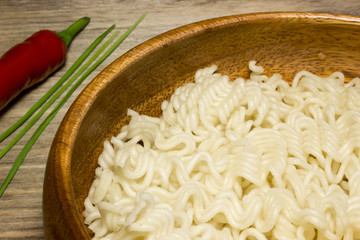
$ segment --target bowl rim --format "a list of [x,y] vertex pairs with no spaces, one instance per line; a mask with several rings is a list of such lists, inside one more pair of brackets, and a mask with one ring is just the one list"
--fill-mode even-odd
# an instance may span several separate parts
[[[62,199],[57,202],[57,208],[63,209],[64,216],[75,220],[67,226],[71,235],[76,233],[81,235],[80,239],[89,237],[85,224],[82,220],[82,214],[75,203],[72,186],[71,169],[72,147],[75,142],[78,130],[81,126],[83,120],[93,103],[104,87],[114,79],[129,66],[133,64],[140,59],[166,45],[178,41],[200,34],[208,29],[212,29],[235,24],[245,24],[254,21],[293,19],[315,20],[321,22],[328,22],[352,24],[360,25],[360,16],[355,16],[342,14],[311,12],[258,12],[254,13],[249,13],[217,17],[186,24],[164,32],[149,39],[132,48],[117,58],[107,66],[96,76],[85,87],[76,98],[69,108],[62,120],[59,126],[50,149],[44,180],[43,197],[43,220],[46,239],[52,239],[54,234],[48,216],[50,210],[49,203],[46,198],[49,194],[53,197],[58,197],[60,194]],[[49,168],[56,168],[55,172]],[[48,186],[52,180],[52,187]],[[54,175],[49,177],[49,173]]]

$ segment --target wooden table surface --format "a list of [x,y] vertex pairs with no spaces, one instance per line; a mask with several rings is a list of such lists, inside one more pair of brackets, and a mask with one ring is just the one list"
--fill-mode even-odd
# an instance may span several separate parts
[[[253,12],[296,11],[321,12],[353,15],[360,16],[360,0],[344,0],[340,1],[332,0],[280,0],[276,1],[264,0],[226,0],[222,1],[210,0],[191,1],[187,0],[103,0],[97,1],[87,0],[0,0],[0,55],[15,44],[20,42],[33,33],[41,29],[60,31],[77,19],[83,16],[91,17],[91,22],[76,38],[71,44],[68,52],[66,64],[58,71],[44,82],[31,89],[19,97],[5,109],[0,112],[0,134],[22,116],[65,72],[90,43],[108,27],[115,23],[119,32],[124,32],[144,12],[148,12],[146,18],[109,58],[98,67],[82,84],[63,107],[37,141],[27,156],[13,180],[0,200],[0,239],[43,239],[42,204],[43,179],[49,150],[55,134],[60,123],[70,105],[83,88],[103,69],[109,64],[124,53],[139,44],[161,33],[188,23],[215,17]],[[39,124],[38,122],[0,161],[0,182],[4,180],[15,159]],[[14,134],[0,144],[0,151],[11,141]],[[40,122],[45,118],[41,118]]]

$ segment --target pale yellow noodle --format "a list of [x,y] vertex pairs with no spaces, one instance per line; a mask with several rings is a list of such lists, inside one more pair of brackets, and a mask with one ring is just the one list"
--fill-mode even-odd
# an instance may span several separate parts
[[321,77],[306,71],[301,71],[296,74],[290,85],[278,74],[267,76],[263,74],[264,68],[251,61],[249,61],[250,79],[233,79],[216,72],[216,65],[197,71],[192,82],[177,89],[168,101],[161,104],[162,116],[158,118],[142,115],[132,110],[127,111],[132,121],[123,127],[120,133],[104,143],[104,151],[99,157],[99,166],[95,172],[95,178],[85,202],[84,221],[94,233],[93,240],[120,239],[334,239],[360,239],[360,79],[356,78],[346,84],[344,74],[336,72],[327,77]]

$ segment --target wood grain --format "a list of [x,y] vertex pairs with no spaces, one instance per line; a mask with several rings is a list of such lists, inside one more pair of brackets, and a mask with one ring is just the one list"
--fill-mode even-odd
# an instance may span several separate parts
[[[360,62],[357,57],[360,53],[358,46],[360,39],[360,18],[341,15],[302,13],[262,13],[237,15],[207,20],[180,27],[145,42],[116,60],[92,81],[77,98],[60,126],[51,149],[45,174],[44,191],[44,213],[45,235],[47,239],[90,239],[90,231],[84,223],[83,213],[85,200],[93,180],[95,170],[98,165],[98,157],[103,150],[103,141],[117,135],[128,119],[126,115],[128,108],[150,116],[160,116],[160,104],[171,96],[177,87],[193,81],[194,74],[199,69],[215,64],[219,66],[217,72],[229,75],[231,80],[237,77],[249,78],[248,61],[255,59],[264,69],[266,74],[280,73],[289,84],[297,72],[304,69],[319,75],[327,76],[335,71],[343,70],[348,80],[359,75]],[[319,53],[323,54],[324,58],[319,58]]]
[[[20,0],[16,1],[8,0],[0,0],[1,13],[0,18],[0,53],[4,52],[16,43],[20,42],[34,32],[40,29],[62,30],[79,17],[86,16],[91,17],[91,22],[84,31],[80,33],[70,47],[66,63],[63,68],[53,75],[45,82],[31,89],[17,99],[0,113],[0,132],[2,132],[14,122],[65,73],[68,68],[89,44],[94,39],[108,27],[115,23],[118,29],[122,32],[132,24],[143,12],[147,11],[148,15],[138,27],[102,65],[92,73],[68,101],[35,144],[0,201],[0,239],[43,239],[42,204],[43,179],[49,150],[59,125],[67,110],[80,92],[101,70],[127,51],[139,44],[161,33],[188,23],[215,17],[237,14],[255,12],[282,11],[301,11],[334,13],[360,16],[360,2],[356,0],[332,1],[321,0],[317,1],[286,0],[274,1],[263,0],[249,1],[240,0],[210,1],[190,1],[160,0],[156,1],[148,0],[141,1],[135,0],[111,0],[107,1],[79,0]],[[0,161],[0,182],[5,178],[13,162],[37,126],[38,124],[4,157]],[[0,144],[1,150],[13,138],[9,138]]]

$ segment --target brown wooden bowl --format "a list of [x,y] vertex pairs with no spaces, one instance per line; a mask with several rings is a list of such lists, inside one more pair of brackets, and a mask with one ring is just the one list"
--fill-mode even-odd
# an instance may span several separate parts
[[103,148],[103,142],[119,132],[121,127],[129,121],[126,115],[127,109],[131,108],[143,114],[160,116],[160,103],[169,97],[176,87],[191,81],[196,70],[214,64],[219,65],[218,72],[229,75],[233,78],[241,76],[248,77],[248,61],[257,60],[259,64],[265,68],[265,74],[280,73],[286,78],[291,79],[298,70],[307,70],[320,75],[326,75],[335,71],[342,71],[348,79],[359,76],[360,70],[360,17],[312,13],[258,13],[217,18],[190,24],[162,34],[134,48],[116,60],[97,76],[78,97],[65,116],[54,140],[49,156],[44,183],[43,212],[46,239],[91,239],[91,232],[83,222],[84,201],[94,177],[94,171],[97,166],[97,159]]

